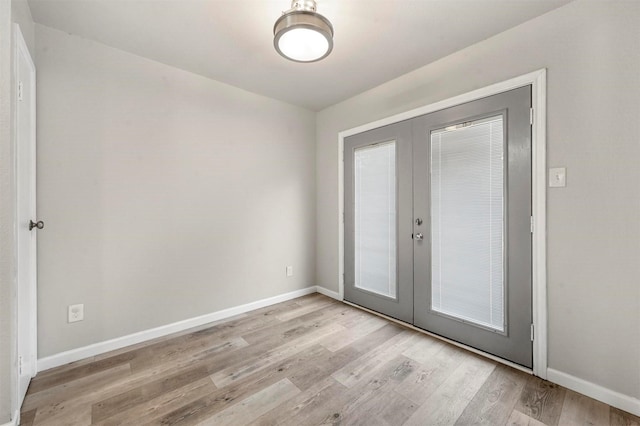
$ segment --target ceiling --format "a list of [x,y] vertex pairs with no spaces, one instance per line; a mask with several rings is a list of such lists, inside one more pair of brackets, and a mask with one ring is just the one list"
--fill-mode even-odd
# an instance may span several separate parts
[[563,5],[569,0],[318,0],[318,11],[331,21],[335,29],[334,49],[329,57],[320,62],[304,64],[287,61],[276,53],[273,47],[273,23],[290,5],[290,0],[28,0],[35,22],[100,42],[109,46],[142,56],[256,93],[317,111],[341,101]]

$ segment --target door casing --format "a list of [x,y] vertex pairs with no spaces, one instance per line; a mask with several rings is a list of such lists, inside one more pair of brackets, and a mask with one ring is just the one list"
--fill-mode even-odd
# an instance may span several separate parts
[[[532,243],[532,269],[533,351],[533,366],[531,370],[494,356],[482,352],[482,354],[497,361],[534,374],[545,379],[547,375],[547,315],[546,292],[546,68],[530,73],[402,113],[343,131],[338,134],[338,229],[339,233],[338,244],[338,298],[344,301],[344,180],[344,138],[363,132],[483,98],[528,85],[532,86],[532,205],[533,213],[532,228],[533,232]],[[444,338],[451,343],[467,348],[475,352],[480,351]]]

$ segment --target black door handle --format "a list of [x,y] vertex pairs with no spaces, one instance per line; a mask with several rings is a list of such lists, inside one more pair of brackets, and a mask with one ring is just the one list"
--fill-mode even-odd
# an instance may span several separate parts
[[44,228],[44,222],[42,221],[35,222],[35,224],[31,219],[29,224],[29,228],[30,232],[33,228],[36,228],[40,230]]

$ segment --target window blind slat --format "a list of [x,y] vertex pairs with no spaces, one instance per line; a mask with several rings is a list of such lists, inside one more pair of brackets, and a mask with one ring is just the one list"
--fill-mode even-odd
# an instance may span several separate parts
[[504,332],[503,231],[504,207],[503,192],[503,132],[502,115],[456,129],[433,132],[431,137],[431,205],[432,255],[432,310]]

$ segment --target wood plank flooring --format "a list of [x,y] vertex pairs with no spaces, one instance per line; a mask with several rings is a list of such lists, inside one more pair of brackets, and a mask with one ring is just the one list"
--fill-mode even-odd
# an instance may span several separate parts
[[315,294],[258,310],[197,329],[152,341],[42,372],[33,380],[22,408],[22,425],[388,425],[639,425],[640,418],[584,396],[461,349],[321,295]]

